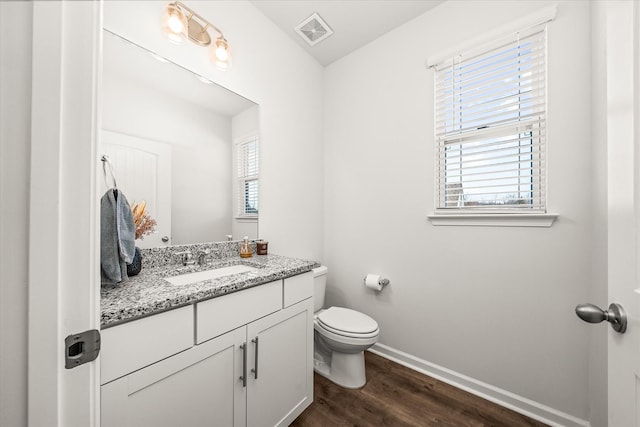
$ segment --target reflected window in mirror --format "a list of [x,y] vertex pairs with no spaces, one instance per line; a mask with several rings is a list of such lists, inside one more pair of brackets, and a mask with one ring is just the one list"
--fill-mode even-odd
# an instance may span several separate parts
[[238,189],[237,214],[238,218],[257,218],[259,211],[259,140],[257,134],[253,134],[236,140]]

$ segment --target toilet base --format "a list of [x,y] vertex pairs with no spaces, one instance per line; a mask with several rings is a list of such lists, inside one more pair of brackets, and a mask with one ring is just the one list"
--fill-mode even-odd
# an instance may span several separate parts
[[365,363],[364,358],[364,351],[357,353],[349,354],[334,352],[331,355],[331,363],[329,364],[314,357],[314,371],[340,386],[349,389],[358,389],[363,387],[366,383]]

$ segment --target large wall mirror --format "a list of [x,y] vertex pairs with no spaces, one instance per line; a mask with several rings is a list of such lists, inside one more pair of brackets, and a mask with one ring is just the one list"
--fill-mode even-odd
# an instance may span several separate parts
[[[101,150],[108,155],[113,167],[118,189],[124,193],[131,205],[145,201],[149,215],[157,221],[156,232],[135,243],[143,248],[227,240],[238,240],[247,235],[250,239],[258,238],[258,178],[259,128],[258,105],[146,49],[105,30],[103,50],[103,84]],[[239,178],[238,173],[249,170],[252,175]],[[105,191],[110,180],[102,184]],[[247,167],[247,161],[255,162]]]

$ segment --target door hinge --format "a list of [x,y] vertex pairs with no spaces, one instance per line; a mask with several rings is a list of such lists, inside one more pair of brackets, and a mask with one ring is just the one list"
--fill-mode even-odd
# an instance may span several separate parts
[[100,351],[101,339],[99,330],[93,329],[78,334],[70,335],[65,338],[65,368],[70,369],[85,363],[90,362],[96,359]]

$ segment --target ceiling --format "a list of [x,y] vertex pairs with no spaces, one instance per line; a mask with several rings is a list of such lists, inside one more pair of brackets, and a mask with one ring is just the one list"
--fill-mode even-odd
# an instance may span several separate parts
[[[318,61],[321,65],[326,66],[399,26],[431,9],[445,0],[252,0],[251,3]],[[314,13],[318,13],[334,32],[331,36],[313,46],[309,46],[293,29]]]

